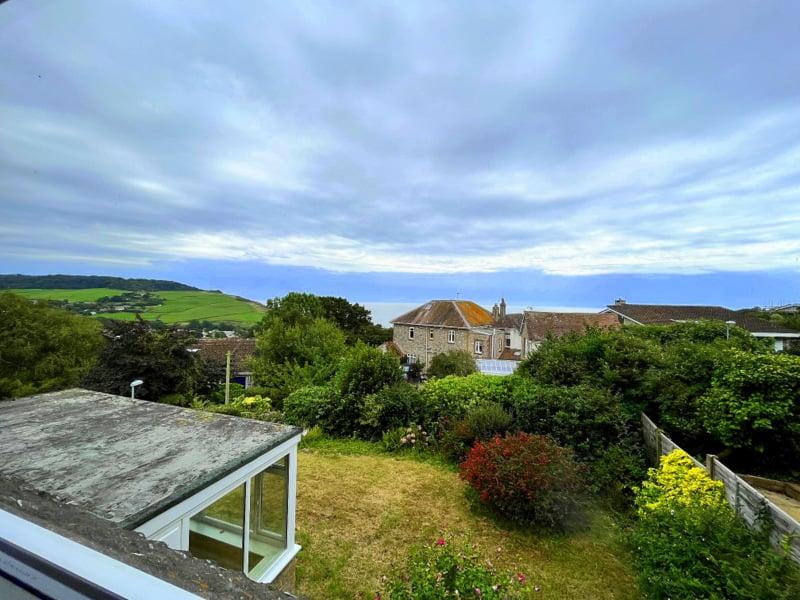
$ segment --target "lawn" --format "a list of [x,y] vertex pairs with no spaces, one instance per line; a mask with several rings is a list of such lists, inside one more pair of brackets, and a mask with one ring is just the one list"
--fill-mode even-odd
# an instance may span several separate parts
[[303,547],[297,562],[297,592],[312,598],[374,598],[381,585],[381,578],[403,563],[409,548],[415,544],[432,542],[443,532],[466,536],[480,547],[483,556],[503,571],[523,572],[532,584],[542,589],[530,597],[552,599],[631,599],[640,597],[630,567],[630,560],[620,540],[621,532],[610,516],[598,508],[592,513],[588,529],[570,534],[547,534],[534,528],[515,527],[473,510],[465,495],[465,486],[451,466],[382,454],[362,443],[343,447],[344,453],[339,453],[336,444],[314,446],[299,453],[298,469],[297,516],[298,541]]
[[[140,316],[149,320],[160,320],[166,324],[183,323],[193,320],[206,320],[214,322],[231,322],[251,325],[258,322],[263,315],[264,307],[256,303],[236,297],[216,292],[194,291],[159,291],[151,293],[165,300],[163,304],[145,312]],[[66,300],[70,302],[92,302],[104,296],[113,296],[124,292],[120,290],[104,288],[94,288],[77,290],[49,289],[25,289],[9,290],[26,297],[33,299]],[[115,312],[113,313],[102,313],[102,317],[123,320],[132,320],[136,315],[131,312]]]

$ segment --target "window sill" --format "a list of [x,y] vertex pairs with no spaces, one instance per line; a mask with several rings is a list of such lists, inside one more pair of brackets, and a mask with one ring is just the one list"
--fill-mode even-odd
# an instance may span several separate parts
[[260,583],[270,583],[276,579],[284,569],[295,557],[301,549],[300,545],[294,544],[294,546],[285,550],[266,571],[257,578],[253,578]]

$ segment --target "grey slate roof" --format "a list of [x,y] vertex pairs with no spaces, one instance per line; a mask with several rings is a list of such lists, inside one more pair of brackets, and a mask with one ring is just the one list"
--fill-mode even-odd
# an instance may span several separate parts
[[209,413],[79,389],[72,389],[0,403],[0,477],[15,476],[36,489],[78,506],[90,513],[124,528],[133,529],[283,442],[301,433],[300,428]]
[[243,573],[224,569],[209,561],[196,558],[187,552],[172,550],[165,543],[148,540],[137,532],[123,530],[76,507],[65,503],[32,488],[18,479],[0,477],[0,508],[137,569],[207,599],[274,600],[288,600],[293,596],[248,579]]
[[608,305],[608,309],[625,316],[641,324],[668,324],[681,321],[706,320],[735,321],[737,325],[753,333],[779,333],[797,334],[797,331],[744,313],[718,306],[666,305],[652,305],[624,303]]

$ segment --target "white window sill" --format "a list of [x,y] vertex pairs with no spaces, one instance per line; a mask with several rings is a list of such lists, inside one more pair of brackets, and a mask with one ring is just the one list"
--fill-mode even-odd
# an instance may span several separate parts
[[285,550],[280,557],[278,557],[268,570],[255,579],[258,583],[271,583],[295,557],[301,549],[300,545],[294,544],[294,546]]

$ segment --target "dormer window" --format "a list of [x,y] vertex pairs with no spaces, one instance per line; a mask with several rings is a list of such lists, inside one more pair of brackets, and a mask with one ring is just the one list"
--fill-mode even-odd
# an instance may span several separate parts
[[412,340],[414,339],[414,329],[413,327],[409,327],[408,334],[408,338]]
[[455,331],[453,330],[449,330],[448,333],[448,343],[453,344],[455,343]]

